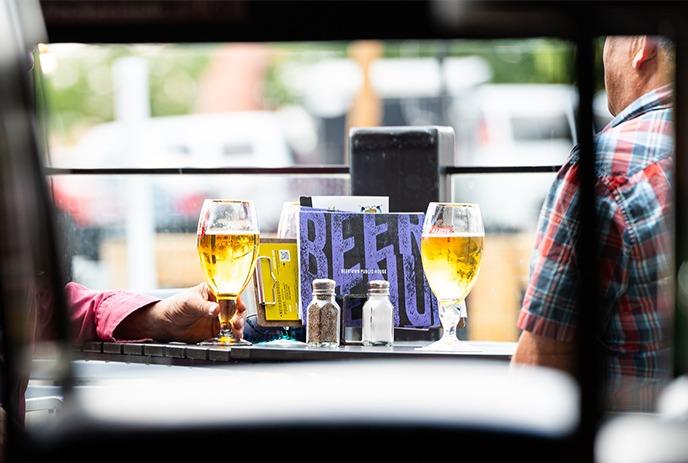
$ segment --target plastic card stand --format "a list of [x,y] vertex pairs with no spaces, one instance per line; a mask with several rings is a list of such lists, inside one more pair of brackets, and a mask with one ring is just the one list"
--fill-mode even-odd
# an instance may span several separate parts
[[261,238],[258,257],[254,277],[258,325],[262,327],[302,327],[299,310],[299,272],[297,246],[296,239]]

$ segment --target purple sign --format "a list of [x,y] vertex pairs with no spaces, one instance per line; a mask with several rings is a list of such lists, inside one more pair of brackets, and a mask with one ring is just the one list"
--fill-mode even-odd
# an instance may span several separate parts
[[318,278],[329,278],[337,281],[336,293],[339,298],[349,295],[366,295],[368,280],[384,279],[390,282],[390,299],[395,308],[395,326],[424,328],[439,325],[437,302],[430,289],[423,272],[420,254],[420,245],[424,213],[392,213],[382,214],[335,212],[302,208],[300,214],[300,234],[299,238],[302,321],[306,321],[305,309],[312,298],[312,281]]

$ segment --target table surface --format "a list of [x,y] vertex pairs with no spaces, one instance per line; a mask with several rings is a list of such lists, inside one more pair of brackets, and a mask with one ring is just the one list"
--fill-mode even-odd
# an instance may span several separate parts
[[231,362],[278,362],[312,360],[325,360],[371,358],[440,358],[509,360],[515,351],[516,343],[510,342],[485,342],[473,341],[469,343],[474,351],[444,352],[417,350],[418,347],[427,346],[429,342],[412,341],[414,342],[399,342],[390,347],[373,347],[354,345],[341,346],[337,348],[316,348],[303,346],[291,347],[280,347],[258,344],[250,346],[207,346],[179,343],[128,343],[106,342],[88,342],[76,348],[76,357],[82,359],[172,365],[208,365]]

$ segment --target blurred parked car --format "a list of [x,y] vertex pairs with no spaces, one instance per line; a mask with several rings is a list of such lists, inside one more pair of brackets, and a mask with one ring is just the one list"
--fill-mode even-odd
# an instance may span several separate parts
[[[489,64],[478,56],[448,57],[441,60],[432,57],[396,58],[379,58],[371,65],[370,79],[373,90],[381,105],[383,111],[380,126],[399,126],[446,125],[443,102],[470,91],[474,86],[489,80],[492,74]],[[347,114],[363,81],[361,70],[353,60],[348,58],[324,59],[312,64],[294,63],[284,66],[281,76],[283,83],[295,95],[301,99],[305,108],[315,119],[319,128],[317,158],[308,160],[315,163],[336,164],[345,163],[346,122]]]
[[[240,113],[209,114],[151,118],[133,128],[118,122],[106,123],[94,127],[84,134],[74,149],[53,159],[54,167],[84,168],[209,167],[270,167],[292,165],[291,156],[284,132],[276,115],[269,112],[244,112]],[[204,197],[242,198],[255,200],[261,228],[265,230],[275,230],[283,201],[290,199],[288,179],[271,176],[269,184],[261,185],[256,177],[221,175],[204,176],[184,175],[157,175],[145,177],[152,200],[155,227],[157,231],[195,232],[198,215]],[[67,214],[77,229],[122,231],[126,220],[129,183],[139,176],[96,175],[66,175],[52,178],[56,207]],[[132,198],[143,201],[147,198]]]
[[[523,166],[558,165],[564,162],[575,142],[575,119],[574,112],[577,96],[573,87],[565,85],[527,84],[490,84],[481,86],[454,101],[451,111],[452,123],[457,135],[456,164],[462,166]],[[481,206],[486,228],[496,231],[517,231],[534,229],[540,208],[552,180],[552,174],[490,174],[477,176],[456,176],[454,182],[455,200],[477,202]]]

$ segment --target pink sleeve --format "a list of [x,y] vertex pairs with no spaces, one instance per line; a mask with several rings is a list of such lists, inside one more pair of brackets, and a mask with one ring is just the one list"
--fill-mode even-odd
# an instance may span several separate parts
[[74,282],[69,282],[65,288],[66,299],[71,313],[71,323],[73,332],[76,336],[76,342],[81,342],[93,340],[108,341],[118,341],[112,335],[120,323],[129,315],[135,311],[160,300],[153,297],[127,291],[94,291]]

